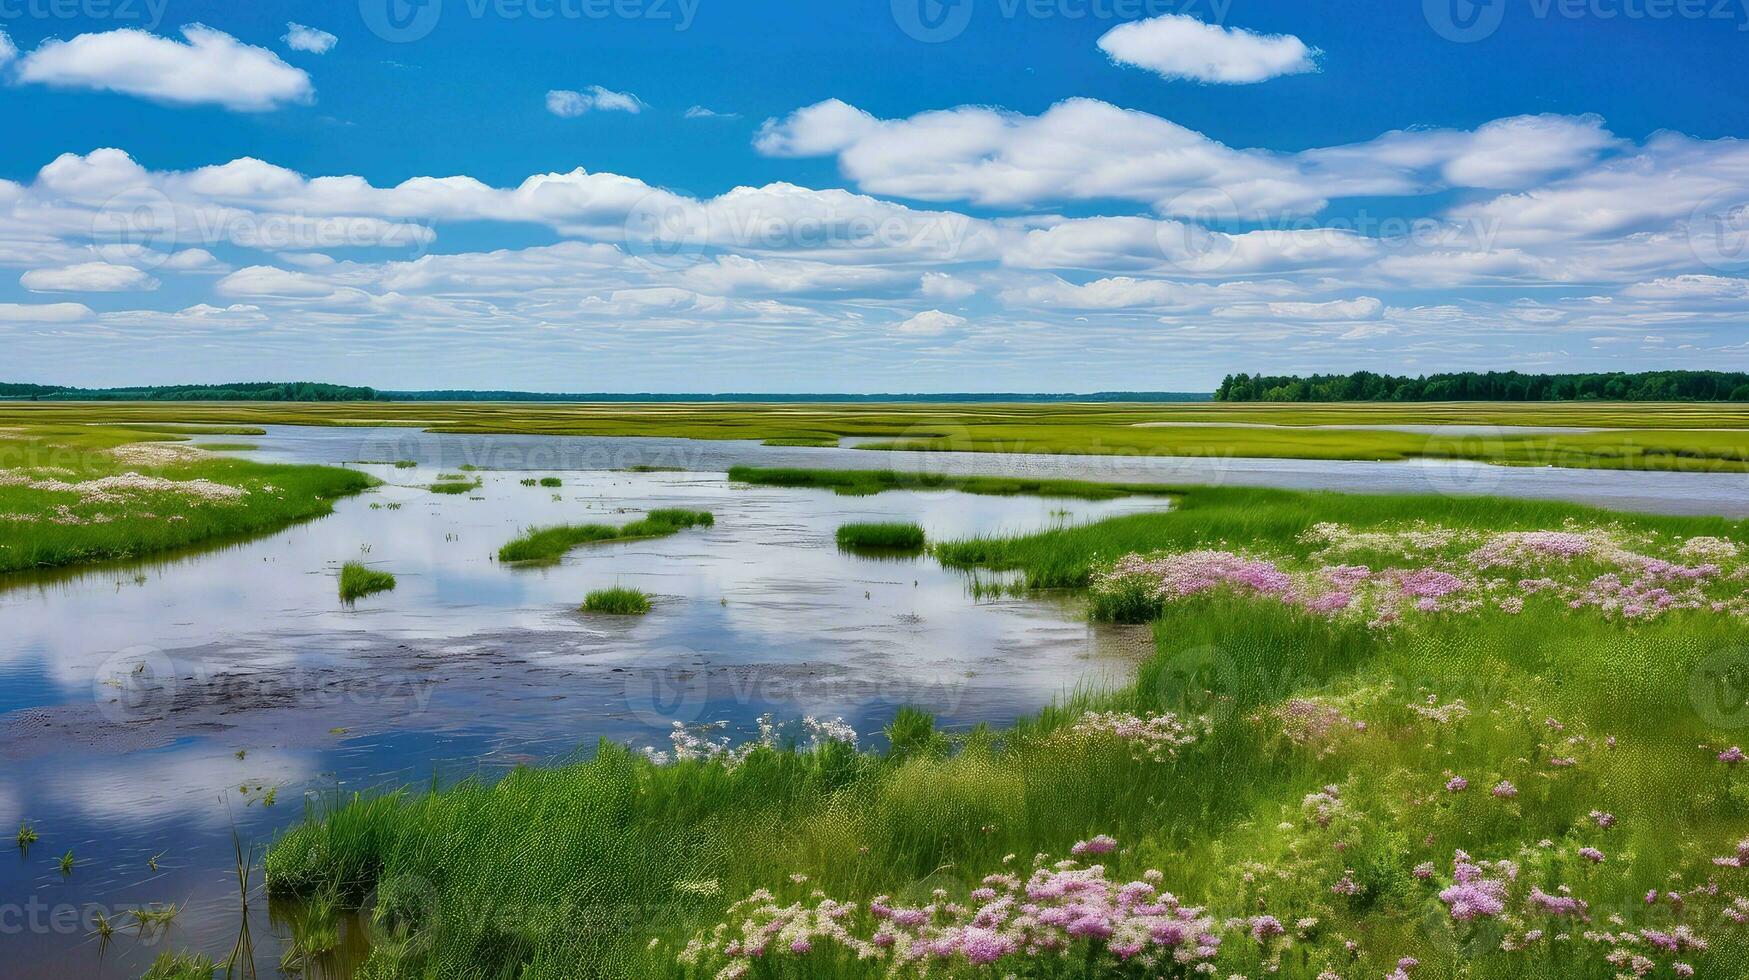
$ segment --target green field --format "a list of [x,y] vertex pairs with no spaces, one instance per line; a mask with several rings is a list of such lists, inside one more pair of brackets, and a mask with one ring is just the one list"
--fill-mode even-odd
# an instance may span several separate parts
[[[209,454],[178,444],[196,428],[144,424],[130,427],[51,424],[0,428],[0,573],[135,558],[279,528],[292,522],[329,513],[334,498],[369,488],[376,481],[355,471],[329,467],[264,464]],[[213,430],[245,435],[254,430],[229,427]]]
[[[314,424],[375,427],[410,426],[448,432],[680,437],[762,440],[778,445],[825,446],[845,437],[874,438],[871,447],[961,451],[1389,460],[1432,458],[1479,460],[1514,465],[1701,471],[1749,471],[1749,406],[1727,403],[1617,403],[1233,404],[828,404],[700,405],[678,404],[374,403],[11,403],[0,405],[0,424],[71,424],[102,420],[130,423]],[[1550,426],[1621,430],[1571,433],[1496,432],[1479,435],[1460,429],[1431,433],[1319,428],[1334,425]]]
[[1749,952],[1748,772],[1736,763],[1749,660],[1742,650],[1749,530],[1739,521],[1623,515],[1562,504],[1187,487],[1171,509],[1022,537],[938,543],[952,566],[1019,570],[1037,586],[1084,588],[1092,596],[1146,593],[1155,647],[1123,689],[1083,692],[1009,729],[945,732],[908,710],[883,734],[790,727],[731,748],[705,730],[678,730],[671,749],[644,754],[604,741],[593,760],[444,789],[332,800],[272,846],[265,871],[271,893],[345,907],[373,897],[370,977],[1196,976],[1386,977],[1411,958],[1405,977],[1490,978],[1737,975]]

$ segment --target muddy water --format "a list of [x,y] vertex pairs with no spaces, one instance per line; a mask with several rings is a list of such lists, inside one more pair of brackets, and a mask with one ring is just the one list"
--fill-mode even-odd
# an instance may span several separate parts
[[[697,464],[682,446],[635,448],[634,457],[544,455],[553,447],[513,437],[479,464],[522,468],[477,473],[482,486],[469,496],[431,494],[422,485],[467,461],[455,453],[481,440],[374,444],[370,433],[292,428],[258,439],[260,458],[331,461],[421,459],[421,467],[363,466],[388,485],[339,504],[334,515],[245,543],[153,562],[14,581],[0,596],[0,831],[28,819],[42,838],[28,850],[0,853],[0,972],[9,977],[133,977],[169,946],[226,956],[244,923],[234,871],[234,840],[259,843],[300,816],[306,796],[467,777],[589,752],[600,739],[661,746],[672,722],[726,721],[745,732],[758,714],[842,716],[861,732],[875,732],[901,704],[924,704],[950,724],[1008,721],[1081,684],[1120,679],[1147,642],[1145,633],[1090,628],[1073,598],[974,600],[964,578],[923,559],[875,560],[839,553],[831,542],[837,525],[853,520],[914,519],[934,537],[1032,529],[1164,505],[1159,500],[1094,503],[906,492],[851,499],[820,491],[733,486],[720,473],[618,472],[604,466]],[[628,522],[654,506],[710,509],[717,524],[664,539],[587,547],[546,568],[497,564],[495,550],[527,525],[565,521]],[[574,611],[586,591],[619,583],[653,594],[656,608],[643,618],[593,617]],[[354,558],[397,575],[397,589],[344,606],[335,595],[338,565]],[[258,894],[247,918],[258,971],[274,976],[283,933]],[[182,908],[170,928],[140,934],[125,909],[170,902]],[[118,924],[110,942],[91,935],[101,911]],[[558,489],[520,485],[540,474],[561,477]],[[67,877],[55,865],[69,848],[78,862]]]

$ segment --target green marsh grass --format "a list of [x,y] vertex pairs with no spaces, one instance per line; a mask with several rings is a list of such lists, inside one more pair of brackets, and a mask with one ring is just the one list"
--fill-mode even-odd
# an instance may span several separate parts
[[892,490],[949,490],[982,495],[1019,495],[1096,500],[1114,499],[1137,495],[1168,495],[1176,492],[1175,488],[1148,484],[1117,484],[1067,480],[1041,480],[999,477],[908,474],[885,470],[838,470],[733,466],[728,473],[732,481],[761,485],[828,489],[845,496],[871,495]]
[[925,548],[926,538],[923,529],[914,523],[900,522],[878,522],[874,523],[851,523],[839,527],[835,535],[838,548],[846,550],[874,550],[920,552]]
[[543,477],[539,479],[539,486],[551,488],[563,486],[563,479],[556,477]]
[[426,487],[430,492],[448,495],[464,495],[470,493],[482,485],[478,479],[472,480],[456,479],[446,480],[442,478]]
[[[1447,874],[1454,851],[1519,860],[1548,890],[1569,882],[1593,907],[1639,917],[1646,889],[1705,882],[1749,827],[1749,784],[1713,756],[1741,734],[1695,708],[1689,684],[1719,650],[1734,649],[1741,631],[1730,617],[1685,611],[1630,626],[1544,602],[1516,614],[1439,615],[1388,630],[1310,615],[1286,604],[1210,594],[1157,610],[1152,652],[1127,686],[1082,690],[1008,728],[942,733],[922,711],[903,710],[875,748],[757,749],[734,768],[703,760],[656,765],[625,746],[603,741],[591,759],[433,790],[350,795],[317,807],[269,849],[264,878],[274,896],[334,895],[354,906],[374,894],[371,976],[700,977],[675,960],[688,938],[722,920],[728,906],[760,887],[803,902],[810,888],[849,902],[884,894],[920,906],[939,887],[960,898],[992,869],[1029,869],[1032,854],[1063,855],[1074,841],[1109,832],[1124,845],[1108,859],[1120,876],[1163,867],[1166,889],[1220,917],[1269,913],[1319,922],[1280,962],[1276,976],[1305,980],[1340,962],[1343,976],[1386,976],[1402,955],[1420,959],[1419,977],[1488,980],[1613,976],[1616,969],[1552,945],[1512,954],[1494,937],[1457,928],[1413,867],[1428,861]],[[1215,544],[1293,550],[1312,521],[1342,521],[1360,528],[1415,519],[1486,529],[1557,527],[1567,517],[1677,533],[1745,537],[1738,521],[1617,515],[1563,504],[1185,488],[1176,509],[1013,538],[937,544],[959,567],[1016,569],[1036,585],[1076,586],[1101,555]],[[1087,710],[1208,717],[1212,729],[1172,760],[1143,757],[1124,744],[1069,733]],[[882,978],[890,966],[824,950],[812,959],[774,956],[754,976]],[[1276,719],[1300,698],[1367,723],[1337,726],[1328,744],[1298,744]],[[1684,954],[1701,975],[1734,975],[1749,955],[1749,935],[1707,924],[1710,949]],[[1231,935],[1215,975],[1271,975],[1257,943]],[[1034,960],[1029,977],[1109,976],[1090,961]],[[1344,810],[1327,828],[1305,817],[1305,799],[1335,785]],[[1468,709],[1437,725],[1415,713],[1429,698]],[[1590,842],[1607,850],[1610,863],[1589,871],[1569,855]],[[1486,792],[1500,778],[1515,781],[1521,795],[1504,802]],[[1585,814],[1594,808],[1620,819],[1606,834]],[[1358,884],[1352,900],[1330,890],[1346,873]],[[1475,785],[1462,795],[1443,788],[1455,772]],[[1571,770],[1546,763],[1557,752],[1582,757]]]
[[708,512],[677,509],[656,509],[649,512],[643,519],[619,526],[599,524],[563,525],[534,528],[503,546],[498,553],[499,560],[506,562],[528,562],[555,561],[572,548],[588,544],[667,536],[687,528],[713,525],[714,517]]
[[592,591],[587,594],[580,608],[585,612],[615,615],[643,615],[648,613],[651,608],[650,598],[639,590],[622,587],[614,587]]
[[15,837],[17,845],[20,849],[26,849],[39,839],[37,832],[32,828],[28,821],[21,823]]
[[[128,464],[111,453],[119,447],[166,437],[136,429],[81,425],[58,427],[29,427],[20,432],[0,432],[0,465],[31,482],[0,483],[0,561],[0,573],[136,558],[212,542],[237,539],[329,513],[335,499],[365,490],[377,482],[357,471],[333,467],[259,463],[234,457],[202,456],[151,466]],[[232,498],[217,498],[170,487],[149,486],[127,492],[125,501],[78,491],[77,484],[133,472],[181,483],[204,480],[246,491]]]
[[143,976],[143,980],[211,980],[214,974],[221,967],[205,955],[165,950],[156,958]]
[[[765,404],[306,403],[126,405],[77,402],[0,404],[0,426],[45,425],[77,426],[100,420],[185,433],[166,424],[192,418],[224,426],[275,424],[336,425],[402,425],[440,432],[785,440],[819,446],[844,436],[887,440],[858,446],[871,453],[893,448],[958,451],[1378,460],[1465,459],[1517,465],[1749,472],[1749,410],[1740,404],[1581,402],[1557,403],[1266,404],[1255,403]],[[1457,428],[1429,433],[1327,426],[1557,426],[1621,431],[1543,433],[1506,430],[1482,438]]]
[[372,569],[360,562],[348,561],[342,566],[338,582],[339,595],[342,600],[349,602],[373,593],[393,589],[396,584],[395,576],[388,572]]

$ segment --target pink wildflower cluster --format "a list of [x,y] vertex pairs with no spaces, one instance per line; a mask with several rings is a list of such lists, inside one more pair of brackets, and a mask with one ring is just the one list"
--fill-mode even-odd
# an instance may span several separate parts
[[1508,888],[1508,880],[1489,877],[1483,866],[1473,862],[1467,854],[1459,850],[1454,857],[1453,884],[1440,892],[1438,898],[1446,905],[1453,920],[1465,922],[1480,918],[1490,919],[1499,915],[1505,910]]
[[1110,578],[1143,577],[1154,581],[1157,597],[1169,601],[1203,593],[1225,586],[1256,594],[1285,596],[1293,586],[1293,579],[1270,561],[1247,558],[1229,551],[1199,550],[1150,556],[1132,554],[1118,560],[1108,574]]
[[[1164,876],[1152,869],[1136,881],[1111,880],[1102,864],[1083,867],[1069,860],[1036,869],[1025,881],[1005,871],[987,875],[964,903],[951,901],[939,890],[931,903],[920,906],[897,905],[884,895],[869,901],[866,916],[855,915],[858,907],[813,892],[813,904],[780,905],[770,892],[762,889],[730,908],[729,920],[691,941],[679,957],[684,964],[707,967],[722,964],[714,976],[722,980],[743,977],[760,958],[807,957],[823,942],[832,942],[862,959],[885,959],[891,963],[890,975],[928,973],[932,964],[1019,967],[1026,961],[1069,955],[1100,957],[1114,963],[1134,961],[1151,970],[1187,968],[1212,961],[1219,954],[1222,928],[1202,908],[1187,906],[1157,886]],[[1084,844],[1111,840],[1099,836]]]
[[1083,714],[1068,730],[1073,736],[1114,739],[1129,744],[1137,754],[1158,761],[1176,758],[1180,750],[1193,744],[1209,731],[1210,723],[1206,717],[1197,717],[1187,721],[1170,712],[1147,716],[1121,712],[1088,712]]
[[1344,736],[1367,731],[1367,723],[1353,718],[1337,707],[1315,697],[1292,697],[1271,712],[1280,725],[1283,733],[1292,744],[1326,749]]

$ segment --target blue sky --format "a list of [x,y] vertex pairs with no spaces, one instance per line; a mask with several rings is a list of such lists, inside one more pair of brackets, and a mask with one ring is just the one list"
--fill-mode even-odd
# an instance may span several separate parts
[[0,332],[11,379],[100,384],[302,377],[382,386],[699,391],[1204,389],[1228,371],[1743,368],[1749,287],[1749,100],[1740,81],[1749,51],[1749,0],[1435,0],[1358,6],[1240,0],[873,0],[846,4],[724,0],[450,0],[232,4],[160,0],[0,0]]

